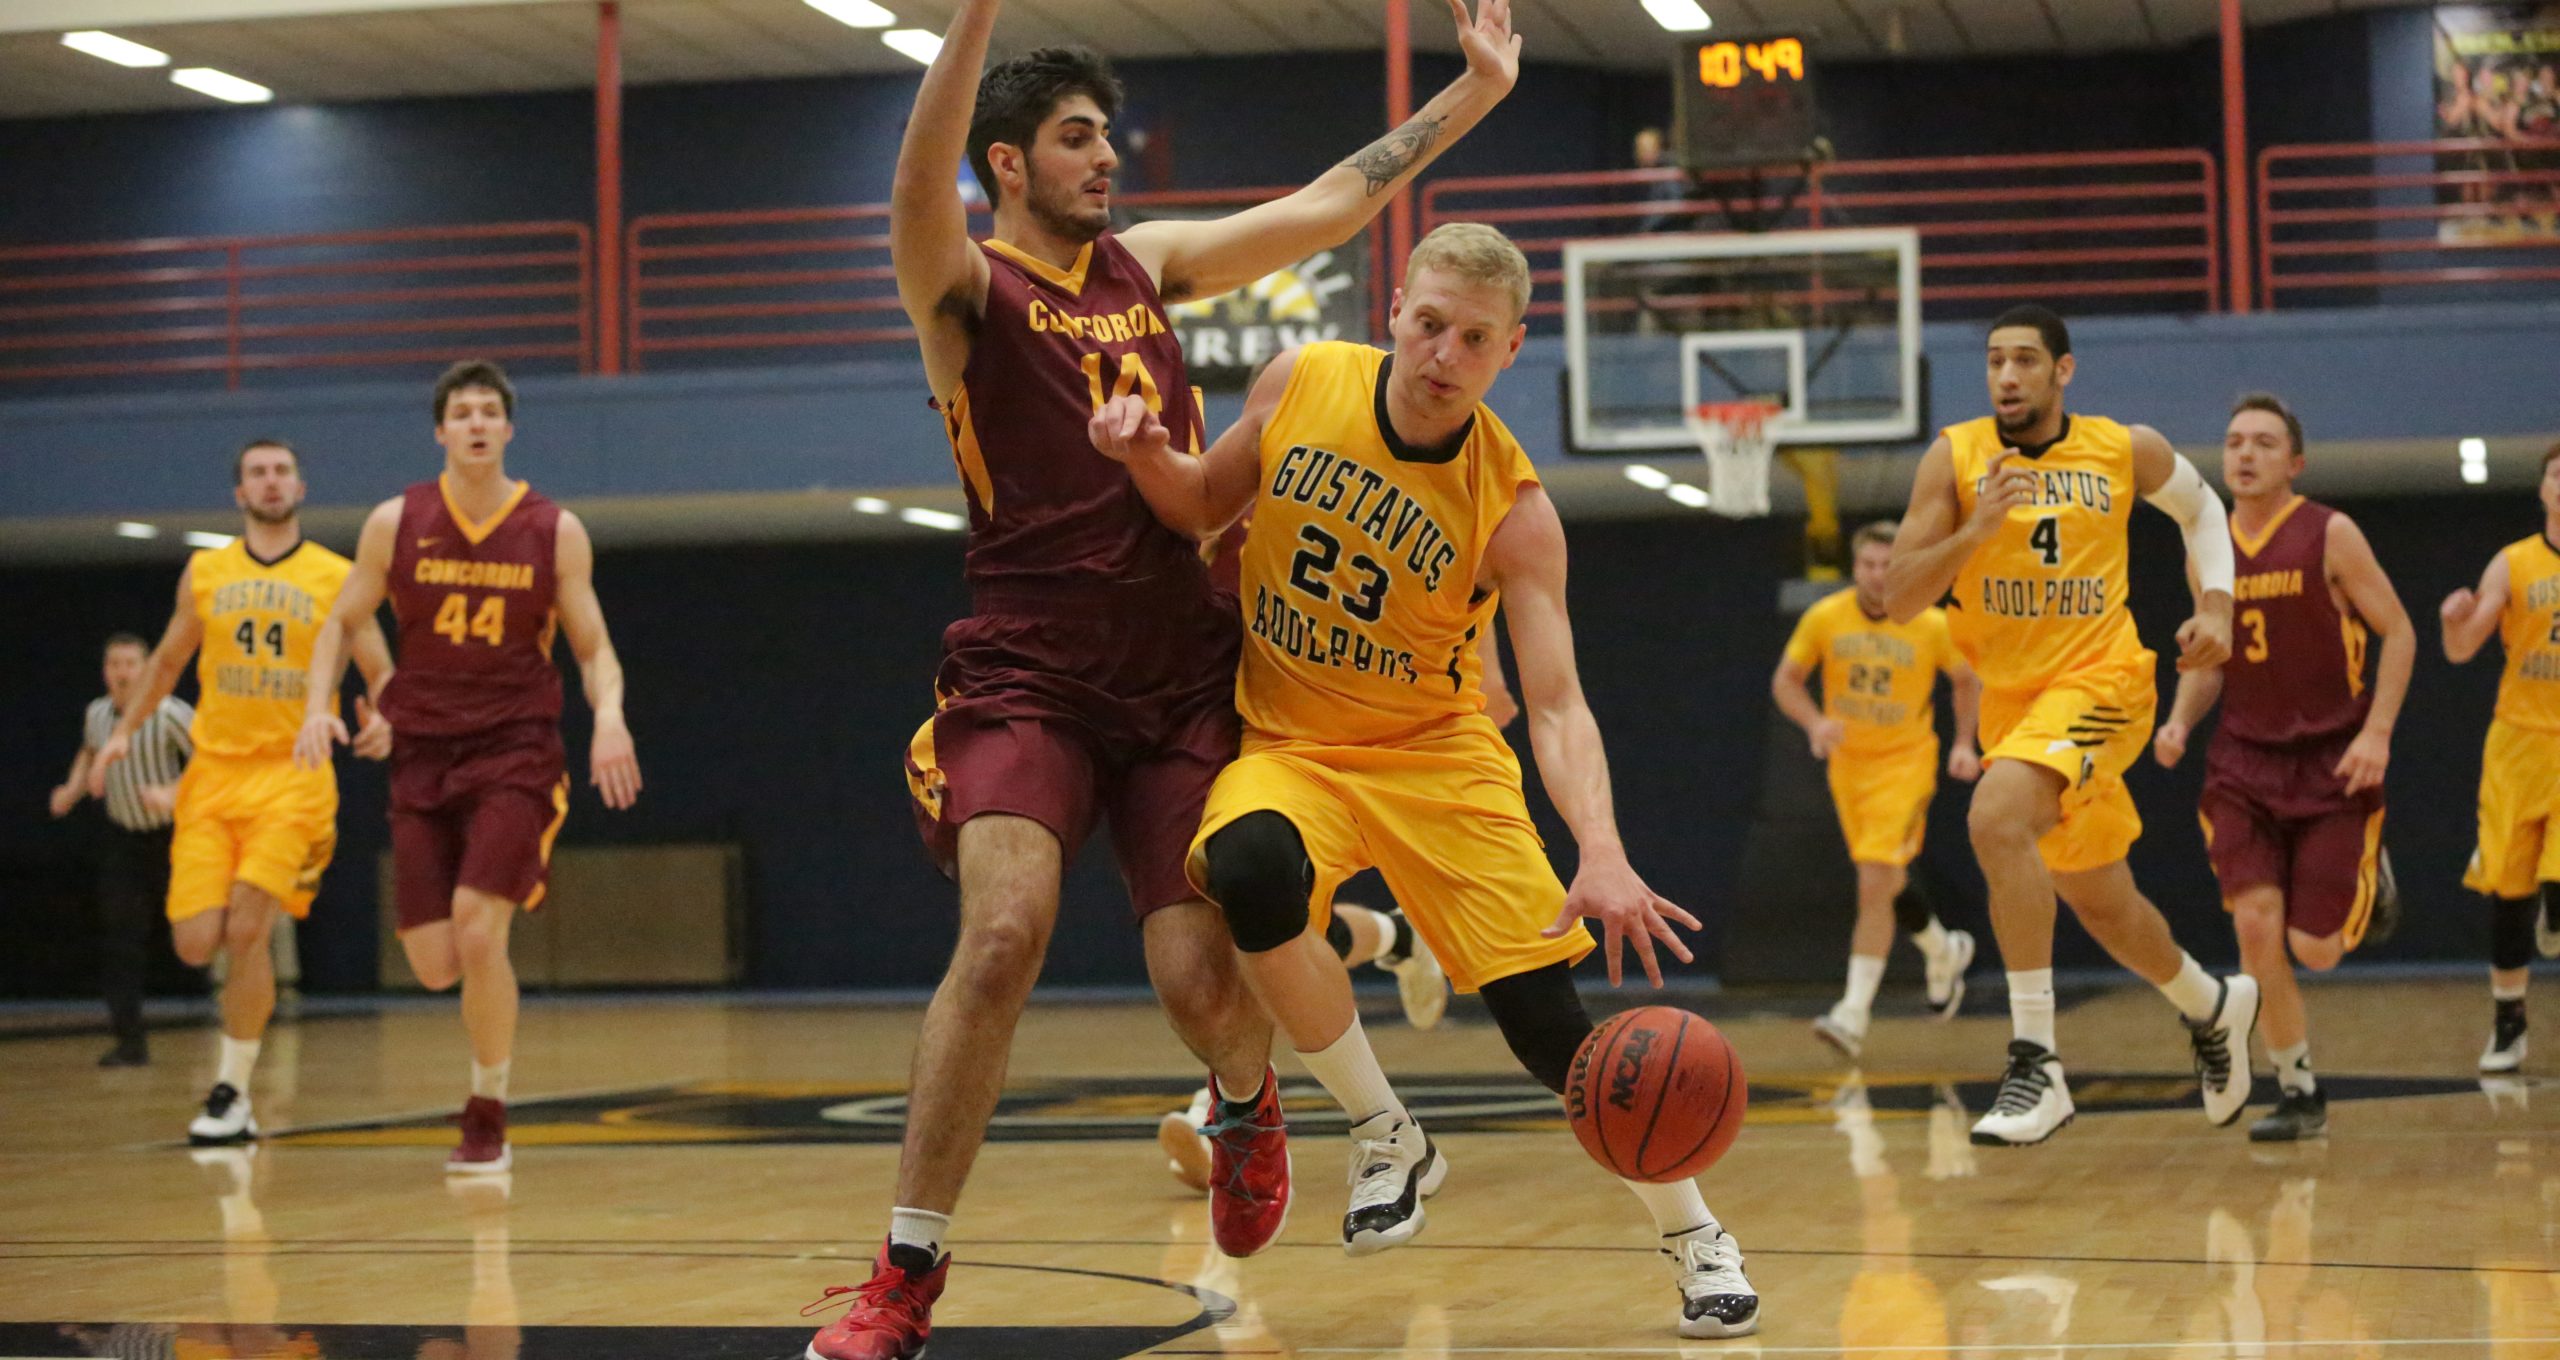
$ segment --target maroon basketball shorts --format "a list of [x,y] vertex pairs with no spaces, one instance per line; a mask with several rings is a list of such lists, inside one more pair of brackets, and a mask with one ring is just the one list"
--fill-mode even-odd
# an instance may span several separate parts
[[2200,809],[2212,863],[2227,901],[2251,889],[2273,886],[2284,895],[2288,926],[2316,938],[2338,937],[2350,949],[2362,940],[2380,883],[2384,800],[2380,787],[2349,796],[2335,767],[2353,741],[2353,732],[2295,745],[2263,745],[2220,735],[2211,743]]
[[549,854],[566,814],[569,788],[557,721],[538,719],[506,724],[463,736],[433,737],[396,734],[390,776],[392,844],[395,864],[398,928],[404,931],[450,918],[455,889],[465,886],[533,909],[546,893]]
[[1194,897],[1183,863],[1216,775],[1237,753],[1240,731],[1232,699],[1242,631],[1232,601],[1219,597],[1164,597],[1112,590],[1026,593],[980,591],[977,614],[952,625],[944,634],[945,658],[936,678],[937,710],[917,733],[906,758],[906,773],[920,831],[938,868],[956,878],[958,828],[970,819],[989,813],[1025,817],[1051,830],[1070,860],[1100,819],[1104,821],[1137,917]]

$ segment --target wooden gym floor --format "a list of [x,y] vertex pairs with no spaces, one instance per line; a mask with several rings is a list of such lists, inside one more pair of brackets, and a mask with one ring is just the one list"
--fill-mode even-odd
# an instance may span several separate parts
[[[1341,1256],[1341,1121],[1290,1068],[1300,1199],[1283,1240],[1252,1261],[1226,1262],[1207,1246],[1204,1205],[1166,1176],[1151,1130],[1197,1078],[1153,1011],[1133,1004],[1036,1006],[1016,1047],[1002,1126],[963,1203],[933,1360],[1108,1360],[1131,1355],[1447,1358],[1613,1356],[2560,1357],[2560,1087],[2472,1074],[2489,1016],[2484,980],[2393,980],[2312,988],[2314,1057],[2334,1096],[2327,1140],[2271,1149],[2206,1125],[2194,1105],[2183,1032],[2148,989],[2107,990],[2065,1011],[2061,1033],[2082,1115],[2045,1148],[1977,1151],[1961,1135],[1986,1102],[2007,1032],[1997,1011],[1942,1025],[1885,1011],[1854,1083],[1789,1013],[1732,996],[1699,999],[1750,1065],[1751,1124],[1704,1184],[1764,1295],[1762,1334],[1739,1342],[1681,1342],[1672,1288],[1636,1202],[1588,1162],[1471,1003],[1423,1034],[1370,1005],[1379,1052],[1451,1152],[1454,1172],[1417,1243],[1370,1261]],[[517,1169],[488,1185],[449,1185],[439,1170],[466,1069],[458,1019],[449,1002],[283,1025],[269,1039],[252,1096],[270,1139],[254,1152],[189,1153],[181,1131],[211,1072],[211,1031],[162,1032],[147,1070],[99,1071],[97,1037],[0,1042],[0,1357],[397,1357],[401,1360],[789,1360],[814,1326],[797,1315],[826,1285],[858,1282],[885,1223],[914,1009],[646,999],[532,1003],[516,1063]],[[1595,1012],[1619,1004],[1586,977]]]

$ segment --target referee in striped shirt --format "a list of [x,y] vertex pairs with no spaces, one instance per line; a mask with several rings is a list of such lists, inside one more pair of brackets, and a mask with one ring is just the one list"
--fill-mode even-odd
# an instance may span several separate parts
[[[110,825],[100,866],[101,976],[115,1041],[100,1066],[136,1066],[149,1061],[142,1011],[150,945],[158,919],[165,913],[170,870],[171,831],[178,782],[193,749],[189,730],[194,711],[174,695],[135,733],[130,758],[107,769],[104,805]],[[148,644],[133,633],[116,633],[105,643],[103,669],[108,694],[87,706],[82,744],[64,783],[51,792],[51,813],[57,818],[67,815],[87,794],[89,762],[110,737],[126,705],[144,689]]]

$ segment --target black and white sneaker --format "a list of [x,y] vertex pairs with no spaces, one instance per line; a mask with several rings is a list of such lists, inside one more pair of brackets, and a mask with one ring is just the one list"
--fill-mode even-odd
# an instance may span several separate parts
[[213,1086],[205,1099],[202,1111],[189,1125],[189,1143],[201,1147],[246,1143],[259,1137],[248,1097],[226,1081]]
[[2009,1062],[1991,1109],[1972,1126],[1970,1142],[1986,1146],[2029,1146],[2042,1143],[2069,1124],[2076,1114],[2057,1055],[2031,1040],[2013,1039],[2009,1046]]
[[1726,1338],[1750,1335],[1758,1330],[1760,1297],[1745,1275],[1744,1260],[1736,1241],[1720,1228],[1711,1233],[1703,1232],[1668,1240],[1662,1250],[1678,1269],[1682,1308],[1679,1335],[1689,1338]]
[[1948,930],[1944,947],[1940,953],[1925,959],[1925,992],[1928,1002],[1940,1020],[1952,1019],[1960,1010],[1966,991],[1966,974],[1976,957],[1977,945],[1974,937],[1968,930]]
[[1346,1254],[1357,1257],[1377,1253],[1409,1241],[1425,1223],[1423,1200],[1437,1193],[1448,1172],[1447,1160],[1419,1126],[1388,1111],[1372,1117],[1350,1129],[1353,1145],[1349,1167],[1350,1201],[1342,1226]]
[[2497,1002],[2491,1039],[2479,1058],[2478,1069],[2485,1073],[2506,1073],[2518,1070],[2527,1055],[2527,1020],[2523,1002],[2519,1000]]
[[2381,850],[2378,856],[2375,894],[2367,927],[2358,947],[2367,948],[2384,943],[2395,935],[2403,916],[2401,899],[2391,858],[2387,850]]
[[2222,978],[2222,994],[2213,1014],[2203,1022],[2183,1021],[2189,1031],[2205,1114],[2217,1128],[2234,1122],[2246,1108],[2252,1084],[2248,1055],[2260,1008],[2260,994],[2257,982],[2244,974]]
[[2545,883],[2539,889],[2537,906],[2534,916],[2536,950],[2540,957],[2547,959],[2560,958],[2560,921],[2555,921],[2555,914],[2560,914],[2560,884]]
[[2326,1130],[2326,1093],[2316,1088],[2309,1092],[2283,1092],[2275,1109],[2251,1125],[2248,1135],[2251,1142],[2278,1142],[2297,1141],[2324,1135]]

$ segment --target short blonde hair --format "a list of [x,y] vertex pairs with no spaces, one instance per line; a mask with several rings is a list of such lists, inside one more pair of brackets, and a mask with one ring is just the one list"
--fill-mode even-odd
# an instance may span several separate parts
[[1852,535],[1852,553],[1872,544],[1878,544],[1890,547],[1895,543],[1899,530],[1899,522],[1894,520],[1879,520],[1864,524]]
[[1524,317],[1531,295],[1531,271],[1522,251],[1498,230],[1485,224],[1454,222],[1438,226],[1417,243],[1409,256],[1405,280],[1407,288],[1424,268],[1437,269],[1472,283],[1498,285],[1511,293],[1515,322]]

